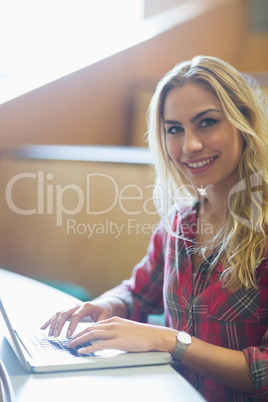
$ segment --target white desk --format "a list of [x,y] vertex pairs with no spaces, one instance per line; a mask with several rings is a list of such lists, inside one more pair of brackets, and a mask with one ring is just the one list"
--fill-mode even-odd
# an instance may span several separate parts
[[[102,402],[106,401],[113,402],[151,401],[155,402],[172,401],[182,401],[201,402],[205,400],[176,372],[168,365],[150,366],[144,367],[111,369],[47,374],[29,374],[25,372],[3,335],[3,331],[0,327],[0,356],[9,374],[15,393],[18,402],[61,402],[82,402],[87,401]],[[12,306],[13,313],[23,318],[26,323],[35,321],[38,327],[46,319],[57,310],[74,304],[77,300],[72,297],[40,283],[16,274],[0,269],[0,293],[6,303]],[[22,315],[18,311],[24,312]]]

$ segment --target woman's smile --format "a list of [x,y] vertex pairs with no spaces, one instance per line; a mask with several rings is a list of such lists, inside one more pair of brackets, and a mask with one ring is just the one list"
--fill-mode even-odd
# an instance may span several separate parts
[[198,174],[203,172],[209,169],[213,164],[217,157],[216,155],[215,157],[203,158],[191,161],[184,161],[183,163],[189,171],[190,173],[194,174]]

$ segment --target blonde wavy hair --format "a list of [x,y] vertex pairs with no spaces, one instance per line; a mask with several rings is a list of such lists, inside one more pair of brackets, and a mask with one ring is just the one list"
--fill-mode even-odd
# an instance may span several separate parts
[[[267,100],[254,81],[248,82],[250,77],[246,77],[229,64],[215,57],[197,56],[191,60],[180,63],[164,76],[157,86],[148,110],[148,142],[153,155],[156,174],[156,189],[162,189],[164,197],[155,196],[156,206],[162,218],[166,220],[169,211],[181,205],[197,202],[200,198],[200,192],[192,186],[185,176],[180,173],[170,158],[166,150],[165,135],[163,120],[163,110],[166,97],[169,91],[175,87],[181,87],[189,82],[200,84],[213,93],[219,100],[224,114],[230,123],[240,131],[244,138],[245,145],[243,154],[238,167],[238,174],[237,187],[229,198],[230,202],[226,209],[226,221],[224,226],[221,230],[211,241],[209,247],[218,249],[218,253],[212,264],[213,268],[220,260],[225,268],[222,276],[223,284],[230,289],[235,290],[246,288],[258,287],[255,271],[267,251],[268,201],[268,176],[267,172],[268,142]],[[206,247],[201,249],[204,255]]]

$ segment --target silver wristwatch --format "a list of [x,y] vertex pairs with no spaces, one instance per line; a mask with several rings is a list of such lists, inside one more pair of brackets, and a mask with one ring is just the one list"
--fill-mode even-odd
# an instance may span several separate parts
[[192,342],[192,336],[187,333],[183,331],[179,331],[176,336],[177,340],[177,344],[174,352],[172,356],[174,360],[179,362],[182,358],[185,351],[188,345],[189,346]]

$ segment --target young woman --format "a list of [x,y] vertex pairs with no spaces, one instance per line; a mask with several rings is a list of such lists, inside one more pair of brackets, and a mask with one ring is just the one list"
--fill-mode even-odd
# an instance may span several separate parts
[[[268,251],[267,247],[268,195],[267,157],[268,153],[268,126],[264,108],[259,101],[257,92],[250,88],[241,74],[228,64],[216,58],[199,56],[190,61],[180,63],[160,81],[150,104],[148,124],[148,139],[154,158],[157,177],[155,197],[157,206],[162,218],[161,223],[153,235],[146,257],[135,267],[131,278],[95,300],[55,314],[42,328],[49,328],[50,335],[58,336],[66,320],[70,320],[67,335],[71,336],[78,322],[86,316],[91,316],[96,322],[69,342],[70,346],[97,339],[101,341],[80,351],[90,353],[107,348],[115,348],[131,351],[168,351],[172,356],[172,364],[209,401],[244,401],[249,397],[268,400],[268,333],[267,329],[268,311]],[[166,327],[146,324],[148,314],[165,312]]]

